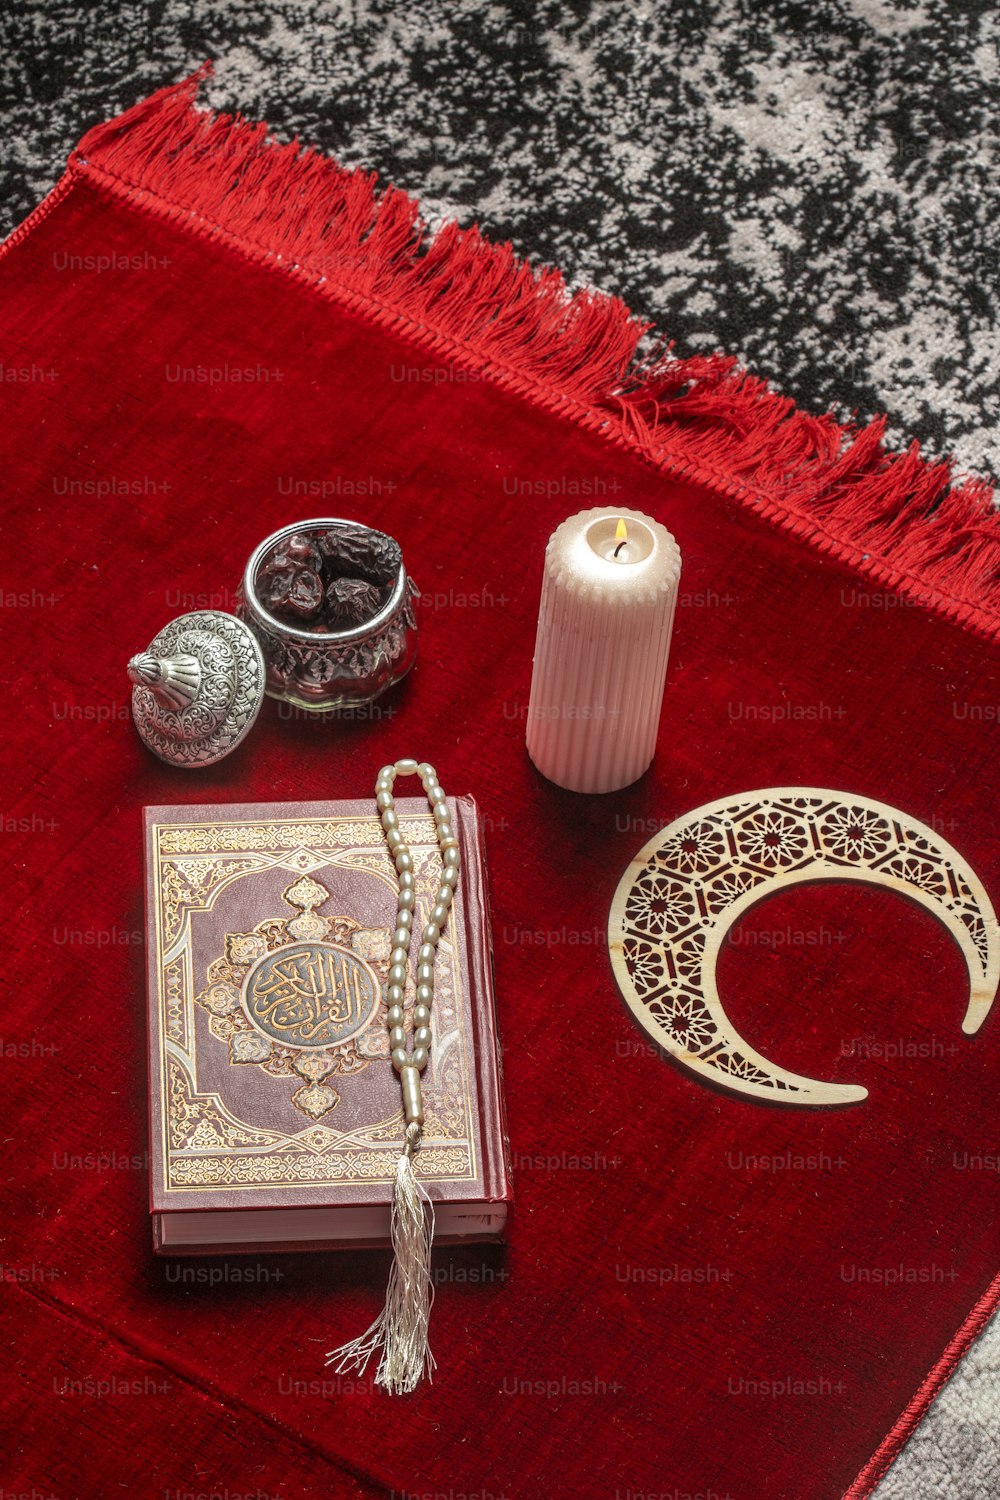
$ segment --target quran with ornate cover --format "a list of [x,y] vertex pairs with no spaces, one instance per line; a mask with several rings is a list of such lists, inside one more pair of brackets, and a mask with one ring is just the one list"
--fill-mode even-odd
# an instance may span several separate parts
[[[389,1062],[384,994],[396,907],[397,878],[371,801],[331,803],[151,807],[145,810],[150,1083],[151,1191],[154,1249],[164,1254],[387,1244],[389,1212],[402,1128],[399,1082]],[[492,1240],[503,1236],[510,1195],[494,1012],[488,913],[477,811],[472,797],[449,798],[462,856],[462,878],[436,957],[431,1057],[424,1079],[425,1127],[415,1165],[418,1178],[434,1203],[439,1241]],[[419,915],[433,903],[440,865],[433,819],[425,801],[399,799],[400,827],[414,857]],[[411,974],[404,1006],[414,1002]]]

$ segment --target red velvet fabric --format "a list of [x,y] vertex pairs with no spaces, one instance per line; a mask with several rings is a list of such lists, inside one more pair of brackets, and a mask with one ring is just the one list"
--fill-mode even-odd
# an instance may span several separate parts
[[[3,1488],[63,1497],[198,1491],[278,1495],[728,1496],[733,1500],[824,1500],[844,1493],[998,1270],[997,1173],[961,1164],[994,1153],[1000,1034],[995,1016],[974,1039],[960,1033],[967,981],[957,948],[925,912],[883,891],[838,885],[798,889],[751,912],[719,968],[729,1012],[748,1039],[789,1068],[870,1087],[863,1106],[822,1112],[768,1107],[713,1092],[666,1060],[637,1030],[612,981],[604,937],[611,894],[630,857],[662,823],[719,795],[779,784],[820,785],[876,796],[938,826],[997,896],[994,738],[1000,687],[996,647],[859,580],[836,562],[712,493],[674,482],[551,413],[447,365],[236,253],[76,184],[3,259],[4,653],[8,668],[4,813],[7,961],[2,1028],[5,1165],[0,1191],[6,1341]],[[486,825],[516,1205],[508,1250],[439,1251],[435,1383],[402,1400],[324,1370],[323,1353],[366,1327],[383,1297],[386,1257],[371,1253],[203,1262],[201,1280],[150,1254],[146,1166],[140,809],[145,803],[364,796],[387,757],[432,757],[448,790],[477,795]],[[149,757],[129,726],[124,661],[185,607],[228,606],[251,547],[280,523],[322,513],[358,517],[396,535],[423,593],[421,657],[410,679],[366,716],[336,725],[283,715],[272,703],[237,754],[205,772],[174,771]],[[524,727],[544,542],[560,519],[607,495],[665,520],[684,551],[682,591],[658,756],[638,785],[609,797],[576,797],[542,781],[524,755]]]

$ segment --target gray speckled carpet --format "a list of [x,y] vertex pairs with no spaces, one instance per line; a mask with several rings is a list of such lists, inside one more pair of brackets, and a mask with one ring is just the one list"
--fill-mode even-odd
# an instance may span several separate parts
[[[67,153],[86,129],[213,56],[218,64],[207,102],[269,120],[280,134],[298,134],[349,164],[365,164],[420,197],[429,214],[473,220],[536,260],[554,261],[575,280],[613,291],[675,339],[680,353],[721,349],[735,353],[809,410],[889,414],[894,439],[917,436],[931,454],[952,453],[960,470],[1000,475],[1000,356],[997,333],[1000,233],[1000,12],[985,0],[816,0],[813,4],[616,0],[523,4],[428,0],[419,7],[382,0],[154,0],[150,3],[21,3],[10,0],[0,13],[0,233],[12,228],[58,179]],[[880,1500],[992,1500],[1000,1494],[999,1330],[994,1324],[976,1344],[876,1493]]]

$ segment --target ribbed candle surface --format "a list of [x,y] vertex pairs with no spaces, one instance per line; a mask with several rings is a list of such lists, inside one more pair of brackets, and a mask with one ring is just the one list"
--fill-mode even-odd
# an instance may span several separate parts
[[680,574],[680,551],[667,528],[640,512],[602,507],[574,515],[559,526],[548,541],[527,720],[527,748],[533,762],[546,777],[566,789],[592,793],[616,790],[632,783],[647,769],[654,755]]

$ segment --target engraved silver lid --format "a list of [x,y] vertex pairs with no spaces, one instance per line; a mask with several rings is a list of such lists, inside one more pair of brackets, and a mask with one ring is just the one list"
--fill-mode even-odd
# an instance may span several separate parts
[[147,650],[130,658],[127,675],[133,684],[132,713],[137,732],[151,751],[170,764],[190,769],[214,763],[234,750],[255,722],[263,699],[265,672],[261,649],[252,631],[239,618],[221,611],[194,611],[174,619],[160,631]]

